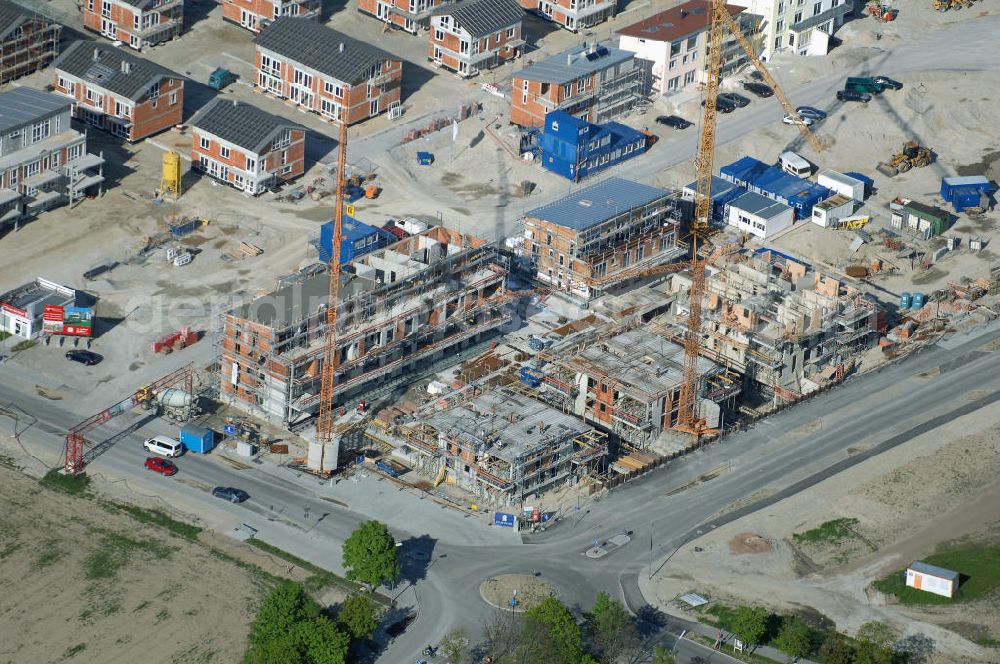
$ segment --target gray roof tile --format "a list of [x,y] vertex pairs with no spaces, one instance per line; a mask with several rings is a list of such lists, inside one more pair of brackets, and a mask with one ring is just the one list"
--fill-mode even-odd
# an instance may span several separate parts
[[585,42],[560,53],[536,62],[514,74],[515,78],[559,84],[563,84],[623,62],[634,59],[636,53],[608,46],[591,44]]
[[473,38],[481,38],[518,24],[523,20],[525,13],[520,4],[515,0],[464,0],[455,4],[444,6],[435,11],[434,15],[449,15],[455,18],[461,26],[467,30]]
[[[152,85],[164,78],[184,79],[183,77],[168,69],[150,61],[129,53],[125,48],[118,48],[92,41],[80,41],[73,42],[54,62],[53,66],[57,69],[79,78],[87,83],[134,101],[141,99]],[[128,63],[129,70],[126,74],[121,63]]]
[[667,190],[615,177],[610,177],[602,182],[580,189],[561,199],[527,212],[526,217],[535,218],[579,231],[589,228],[628,210],[650,203],[669,194]]
[[251,104],[217,97],[196,113],[190,120],[191,125],[237,146],[259,154],[266,145],[271,142],[278,131],[285,128],[301,129],[305,128],[289,120],[266,112]]
[[351,85],[360,83],[368,79],[367,73],[375,64],[389,60],[400,61],[397,57],[375,47],[347,36],[307,18],[282,17],[263,30],[256,40],[258,46]]
[[0,132],[20,126],[33,121],[41,117],[70,106],[72,102],[63,96],[20,85],[0,94]]

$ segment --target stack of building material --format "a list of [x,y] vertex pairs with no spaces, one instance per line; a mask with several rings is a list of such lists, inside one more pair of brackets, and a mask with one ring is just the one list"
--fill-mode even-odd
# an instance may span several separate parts
[[628,455],[620,458],[611,464],[612,469],[621,474],[629,474],[643,471],[653,466],[659,458],[657,455],[636,451]]

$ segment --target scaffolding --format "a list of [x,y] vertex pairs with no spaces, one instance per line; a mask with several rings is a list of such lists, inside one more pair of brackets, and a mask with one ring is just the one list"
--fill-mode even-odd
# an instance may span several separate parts
[[6,38],[0,44],[0,84],[5,84],[20,77],[39,71],[51,63],[58,54],[62,28],[60,24],[37,14],[31,13],[24,9],[22,14],[11,23],[3,27]]

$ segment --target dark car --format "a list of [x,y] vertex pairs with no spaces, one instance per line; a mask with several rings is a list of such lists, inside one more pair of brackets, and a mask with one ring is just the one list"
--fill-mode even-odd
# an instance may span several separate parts
[[841,90],[837,92],[837,99],[840,101],[851,101],[867,103],[871,100],[871,95],[868,93],[851,90]]
[[692,122],[678,116],[672,115],[668,116],[658,116],[655,121],[658,123],[671,127],[677,130],[681,130],[691,126]]
[[820,109],[809,106],[801,106],[795,109],[801,118],[809,118],[815,121],[823,120],[827,117],[827,113]]
[[65,353],[66,358],[73,361],[81,363],[87,366],[92,366],[98,364],[103,359],[101,355],[87,350],[70,350]]
[[746,90],[761,98],[767,98],[773,96],[773,91],[771,87],[761,82],[748,81],[744,81],[741,86]]
[[[717,98],[716,107],[719,113],[731,113],[738,107],[731,101],[724,99],[721,95]],[[702,106],[706,105],[705,104],[704,99],[702,102]]]
[[763,75],[757,70],[755,69],[749,72],[749,78],[753,80],[762,82],[764,79]]
[[149,470],[168,476],[171,476],[177,473],[177,466],[169,460],[157,457],[150,457],[145,459],[145,467]]
[[215,487],[212,491],[213,496],[235,503],[240,503],[246,501],[250,496],[245,491],[231,487]]
[[751,103],[750,99],[739,94],[730,92],[719,93],[719,99],[728,101],[737,107],[742,108],[747,106]]
[[885,88],[895,90],[899,90],[903,88],[903,84],[895,80],[883,75],[874,76],[874,80],[879,83]]

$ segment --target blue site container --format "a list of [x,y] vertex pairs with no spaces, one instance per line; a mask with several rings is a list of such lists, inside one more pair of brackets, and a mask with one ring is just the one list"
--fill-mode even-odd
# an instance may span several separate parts
[[913,293],[911,305],[913,310],[917,310],[921,309],[924,305],[926,301],[924,293],[916,292],[918,293]]
[[532,388],[536,388],[540,386],[544,379],[545,374],[531,367],[522,367],[519,372],[519,378],[522,383]]
[[902,310],[909,309],[911,305],[911,294],[908,292],[903,292],[900,297],[900,301],[899,308]]
[[189,423],[184,425],[180,431],[180,441],[185,448],[194,453],[205,454],[215,447],[214,431],[206,428]]
[[[396,241],[396,237],[384,229],[374,227],[345,214],[342,219],[342,240],[340,256],[340,263],[343,265],[363,255],[385,247]],[[334,224],[331,220],[320,227],[320,235],[317,247],[320,261],[327,263],[332,259]]]

